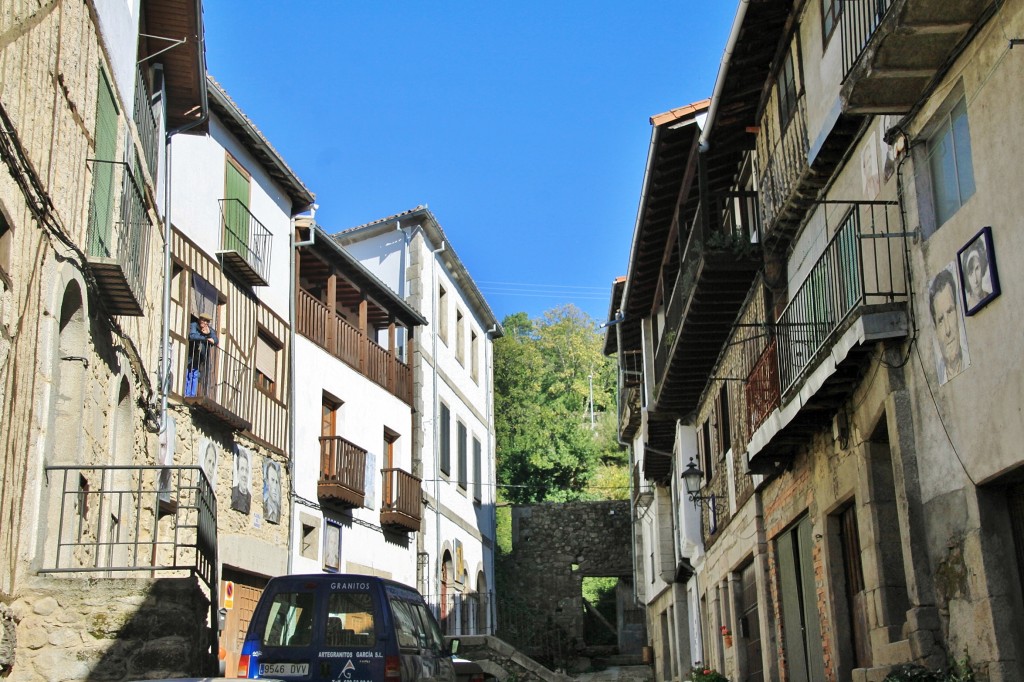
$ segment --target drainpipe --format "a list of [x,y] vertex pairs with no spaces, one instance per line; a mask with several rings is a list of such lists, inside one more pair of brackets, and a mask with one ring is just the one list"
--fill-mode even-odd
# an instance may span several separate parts
[[[492,435],[493,427],[493,398],[494,394],[493,375],[493,335],[499,330],[496,323],[484,333],[491,342],[485,350],[485,365],[484,369],[488,384],[485,409],[487,432],[487,452],[488,460],[496,462],[496,456],[492,457],[495,445]],[[490,573],[487,577],[489,591],[493,593],[495,589],[494,567],[497,548],[496,517],[497,491],[496,469],[491,490],[491,510],[488,518],[490,535],[492,542]],[[496,630],[496,623],[490,623],[484,622],[484,629],[491,628],[486,634],[493,634]],[[487,619],[490,620],[492,612],[496,615],[496,609],[487,608]]]
[[704,128],[699,140],[700,151],[705,152],[709,147],[709,135],[720,103],[722,90],[730,67],[731,59],[749,5],[751,0],[741,0],[736,13],[731,31],[719,68],[710,105],[708,110]]
[[440,477],[439,456],[440,434],[438,423],[439,408],[438,401],[438,377],[437,354],[438,318],[436,288],[436,270],[437,256],[446,249],[446,244],[443,240],[439,247],[431,252],[432,258],[430,295],[432,304],[432,317],[431,321],[433,329],[432,339],[433,401],[433,424],[434,470],[433,474],[434,482],[435,517],[435,569],[434,584],[439,606],[438,616],[440,617],[444,606],[441,602],[441,528]]
[[[163,284],[161,353],[159,369],[160,403],[160,432],[162,438],[166,438],[168,403],[168,381],[170,369],[170,324],[171,290],[170,282],[171,274],[171,237],[172,233],[171,222],[172,208],[171,204],[172,186],[171,174],[172,168],[172,151],[171,138],[176,134],[186,132],[205,123],[209,117],[209,112],[204,70],[202,77],[205,81],[200,89],[200,116],[195,120],[165,133],[164,193],[163,238]],[[166,86],[164,82],[161,92],[166,119]],[[168,442],[165,447],[171,447]]]
[[291,247],[289,251],[289,315],[289,366],[288,371],[289,383],[289,454],[288,469],[292,487],[290,496],[290,531],[288,535],[287,574],[293,574],[293,553],[294,549],[296,497],[295,492],[295,467],[297,412],[295,408],[296,394],[295,376],[296,308],[297,285],[295,260],[299,248],[311,246],[315,243],[316,232],[315,215],[318,205],[314,203],[309,209],[310,231],[309,239],[305,241],[296,241],[296,215],[291,216],[291,231],[289,239]]

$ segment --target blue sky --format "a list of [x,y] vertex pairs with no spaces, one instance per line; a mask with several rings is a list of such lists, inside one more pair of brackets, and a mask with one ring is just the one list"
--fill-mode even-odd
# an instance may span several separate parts
[[319,224],[334,232],[427,203],[498,317],[522,310],[535,317],[559,304],[573,303],[599,321],[606,315],[611,282],[625,273],[650,136],[649,116],[710,96],[736,5],[728,0],[656,2],[569,1],[461,2],[318,0],[294,3],[259,1],[243,3],[207,0],[205,11],[208,68],[317,196]]

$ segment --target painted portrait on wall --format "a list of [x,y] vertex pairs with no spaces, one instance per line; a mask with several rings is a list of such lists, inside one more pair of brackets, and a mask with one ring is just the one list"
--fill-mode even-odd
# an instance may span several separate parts
[[267,522],[276,524],[280,522],[282,489],[281,482],[281,465],[268,457],[263,462],[263,516]]
[[951,262],[930,281],[928,288],[928,297],[930,316],[934,326],[934,349],[937,375],[940,385],[945,383],[960,373],[970,365],[970,360],[964,323],[958,292],[956,273],[956,262]]
[[325,519],[324,550],[324,556],[323,565],[325,570],[335,572],[340,569],[341,527],[338,523],[330,519]]
[[198,460],[198,464],[202,469],[212,488],[216,490],[216,475],[219,452],[215,443],[210,439],[204,438],[199,441]]

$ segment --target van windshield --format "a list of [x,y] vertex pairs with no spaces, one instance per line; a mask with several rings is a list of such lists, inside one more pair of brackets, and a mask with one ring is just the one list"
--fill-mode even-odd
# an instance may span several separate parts
[[326,647],[372,647],[376,639],[376,631],[373,602],[369,592],[332,592],[329,597],[326,636]]
[[292,593],[280,593],[275,596],[270,607],[262,642],[265,647],[297,647],[310,645],[312,638],[314,603],[314,592],[294,592]]

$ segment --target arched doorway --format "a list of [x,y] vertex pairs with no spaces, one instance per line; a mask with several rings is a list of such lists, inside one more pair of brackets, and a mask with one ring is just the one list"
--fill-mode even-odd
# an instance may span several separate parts
[[454,627],[454,622],[453,607],[454,597],[453,584],[454,566],[450,552],[446,551],[443,555],[441,570],[441,590],[439,610],[440,616],[440,624],[444,633],[450,635]]
[[477,578],[477,595],[476,634],[491,634],[489,614],[490,595],[488,591],[488,587],[484,572],[480,571]]

